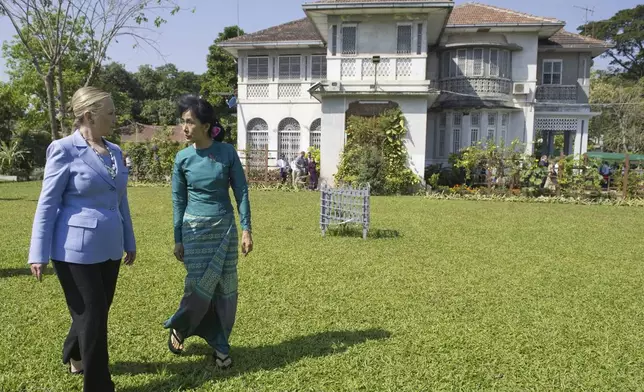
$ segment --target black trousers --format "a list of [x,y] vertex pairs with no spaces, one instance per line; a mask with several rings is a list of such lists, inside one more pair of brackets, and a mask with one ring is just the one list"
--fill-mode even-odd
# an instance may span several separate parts
[[84,375],[84,392],[114,392],[114,387],[108,367],[109,362],[107,332],[108,314],[114,295],[120,267],[120,260],[110,260],[101,263],[88,265],[76,264],[53,260],[54,268],[62,287],[72,319],[72,324],[63,347],[63,363],[68,363],[70,359],[82,360]]

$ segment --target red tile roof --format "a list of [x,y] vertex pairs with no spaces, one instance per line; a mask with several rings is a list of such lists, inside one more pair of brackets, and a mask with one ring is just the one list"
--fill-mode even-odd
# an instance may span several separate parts
[[227,44],[253,42],[272,42],[295,41],[299,41],[320,40],[319,35],[313,25],[308,18],[304,18],[272,27],[252,33],[229,39],[224,42]]
[[438,2],[442,3],[449,2],[453,2],[453,0],[318,0],[306,3],[313,4],[342,4],[353,3],[357,4],[374,3],[417,3]]
[[[478,3],[467,3],[454,7],[446,27],[458,25],[505,24],[526,24],[543,23],[564,24],[555,18],[541,17],[496,7]],[[297,20],[227,40],[226,44],[262,42],[316,41],[321,40],[311,21],[307,17]],[[540,45],[549,45],[563,47],[579,46],[590,47],[611,47],[606,42],[579,35],[561,30],[549,39],[540,41]],[[349,2],[349,0],[320,0],[324,2]],[[386,0],[360,0],[364,2],[370,1],[377,2]],[[411,2],[418,0],[404,0]]]
[[[145,142],[149,141],[159,132],[163,131],[166,127],[140,124],[129,126],[122,128],[121,135],[121,142]],[[185,137],[179,125],[173,127],[173,132],[169,140],[182,142],[185,141]]]
[[529,14],[492,6],[474,2],[455,6],[447,23],[448,28],[451,25],[470,25],[493,24],[523,24],[546,23],[564,24],[564,22],[554,18],[537,16]]
[[613,46],[607,42],[578,34],[568,32],[562,29],[548,39],[542,40],[539,43],[540,46],[569,47],[604,47],[608,48]]

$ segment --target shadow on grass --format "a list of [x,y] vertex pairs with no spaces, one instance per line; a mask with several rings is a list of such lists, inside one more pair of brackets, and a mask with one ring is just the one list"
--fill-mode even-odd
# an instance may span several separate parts
[[[0,278],[8,278],[20,276],[30,276],[32,275],[31,271],[29,267],[22,268],[8,268],[0,269]],[[44,270],[44,275],[54,275],[54,270],[50,266]]]
[[[356,237],[363,238],[363,232],[362,227],[356,226],[341,225],[337,226],[329,227],[326,233],[327,236],[346,237]],[[369,229],[367,236],[368,239],[380,239],[397,238],[401,236],[400,232],[396,230],[386,229]]]
[[12,198],[14,197],[6,198],[0,197],[0,202],[5,201],[23,201],[36,202],[39,200],[35,199],[29,199],[24,197],[20,198]]
[[119,391],[133,392],[194,389],[213,379],[224,379],[261,370],[274,370],[306,358],[327,356],[345,352],[349,347],[364,343],[369,340],[383,340],[392,336],[388,331],[380,329],[371,329],[359,331],[329,331],[307,336],[303,336],[288,340],[275,345],[255,347],[233,347],[230,352],[234,362],[232,369],[221,371],[215,368],[212,358],[212,348],[202,343],[188,345],[182,356],[193,356],[204,357],[201,361],[185,363],[159,362],[118,362],[111,366],[112,375],[164,374],[163,379],[152,382],[144,386],[119,388]]

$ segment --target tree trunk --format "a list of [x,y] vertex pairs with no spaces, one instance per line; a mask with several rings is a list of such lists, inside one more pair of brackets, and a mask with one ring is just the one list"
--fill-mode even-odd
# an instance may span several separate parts
[[100,66],[100,64],[93,63],[91,66],[90,71],[87,77],[85,82],[84,87],[87,87],[91,85],[94,81],[97,75],[98,69]]
[[66,136],[68,134],[66,128],[65,122],[66,116],[65,98],[63,88],[63,78],[62,67],[58,64],[56,67],[56,83],[58,104],[60,116],[59,118],[60,128],[62,135]]
[[54,83],[54,69],[50,67],[47,73],[44,78],[45,85],[47,97],[47,103],[49,115],[51,134],[52,140],[58,139],[58,130],[55,110]]

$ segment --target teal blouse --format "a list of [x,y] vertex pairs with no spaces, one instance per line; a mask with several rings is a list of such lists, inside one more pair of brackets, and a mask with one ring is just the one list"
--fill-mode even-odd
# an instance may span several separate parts
[[200,149],[190,146],[178,152],[175,158],[172,180],[172,188],[174,235],[175,243],[182,243],[182,226],[185,213],[198,216],[216,217],[234,212],[229,193],[229,185],[232,187],[238,210],[242,230],[251,230],[251,216],[247,182],[239,156],[233,146],[226,143],[214,142],[211,146],[204,149]]

